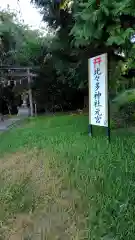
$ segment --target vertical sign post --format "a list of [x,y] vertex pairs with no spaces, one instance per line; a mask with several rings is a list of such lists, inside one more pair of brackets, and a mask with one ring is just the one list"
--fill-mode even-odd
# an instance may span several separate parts
[[92,125],[101,126],[106,127],[107,129],[108,140],[110,143],[110,124],[109,107],[108,88],[108,75],[107,58],[107,54],[106,53],[104,54],[88,59],[89,82],[89,135],[92,136]]

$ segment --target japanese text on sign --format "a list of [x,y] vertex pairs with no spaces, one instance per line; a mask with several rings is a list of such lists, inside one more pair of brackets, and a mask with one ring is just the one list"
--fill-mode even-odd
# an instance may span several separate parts
[[108,100],[107,85],[107,67],[106,54],[102,54],[102,55],[92,58],[89,61],[89,88],[90,96],[89,103],[90,109],[89,114],[90,122],[92,125],[107,126],[108,126],[108,103],[107,98]]
[[95,90],[94,95],[95,103],[94,101],[95,111],[95,117],[96,123],[99,123],[100,124],[102,118],[102,114],[100,110],[101,105],[100,104],[100,100],[102,93],[100,91],[100,79],[101,73],[100,69],[101,57],[98,57],[93,60],[94,68],[94,74]]

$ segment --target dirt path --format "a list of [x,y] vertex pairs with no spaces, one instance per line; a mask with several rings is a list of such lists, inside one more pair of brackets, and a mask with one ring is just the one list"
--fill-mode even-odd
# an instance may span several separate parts
[[0,132],[6,131],[7,130],[13,125],[22,120],[20,119],[22,118],[14,117],[10,117],[12,118],[8,117],[10,118],[6,117],[5,117],[4,121],[0,121]]

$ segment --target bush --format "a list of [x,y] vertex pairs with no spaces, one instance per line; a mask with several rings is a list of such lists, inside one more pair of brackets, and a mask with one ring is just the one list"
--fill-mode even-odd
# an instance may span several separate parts
[[110,125],[111,129],[116,129],[117,127],[117,122],[113,119],[110,120]]
[[115,109],[115,110],[113,114],[116,119],[120,122],[121,122],[121,125],[126,124],[124,123],[128,124],[133,123],[135,119],[134,115],[135,111],[135,89],[130,89],[132,90],[128,90],[120,94],[112,101],[114,106],[113,109]]
[[135,106],[135,102],[131,102],[127,103],[124,105],[120,107],[119,112],[121,116],[125,121],[125,122],[129,123],[127,122],[133,122],[134,120]]

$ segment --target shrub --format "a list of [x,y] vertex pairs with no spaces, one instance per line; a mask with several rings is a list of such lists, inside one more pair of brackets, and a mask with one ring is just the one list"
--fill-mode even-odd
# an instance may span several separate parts
[[122,124],[126,123],[127,124],[133,123],[134,119],[135,120],[134,116],[135,110],[135,89],[130,89],[132,90],[127,90],[117,96],[112,102],[114,106],[115,112],[113,114],[118,121]]
[[110,125],[111,129],[116,129],[117,127],[117,122],[113,119],[110,120]]

